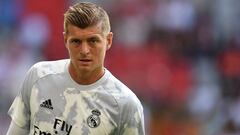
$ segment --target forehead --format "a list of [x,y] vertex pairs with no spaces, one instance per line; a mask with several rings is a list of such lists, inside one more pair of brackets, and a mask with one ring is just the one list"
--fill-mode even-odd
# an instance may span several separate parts
[[101,27],[101,24],[97,24],[99,25],[96,25],[84,28],[80,28],[76,26],[72,25],[69,25],[67,29],[68,29],[68,36],[72,37],[76,37],[81,38],[93,36],[102,36],[103,34]]

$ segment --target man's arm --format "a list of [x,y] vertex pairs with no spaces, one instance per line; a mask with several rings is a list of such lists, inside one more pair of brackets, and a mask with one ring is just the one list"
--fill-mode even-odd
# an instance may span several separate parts
[[8,112],[9,117],[10,116],[12,120],[9,127],[7,134],[8,135],[28,135],[28,134],[30,130],[30,107],[29,103],[30,101],[29,97],[30,97],[31,90],[33,83],[36,79],[36,71],[32,69],[34,69],[34,67],[31,67],[27,73],[27,74],[23,82],[19,93],[14,100]]
[[129,116],[129,120],[124,123],[124,128],[122,134],[123,135],[145,135],[144,119],[143,113],[138,113],[137,111],[134,115],[134,112],[130,118]]
[[140,102],[138,102],[135,100],[129,99],[131,100],[127,100],[123,101],[125,102],[124,106],[122,106],[121,117],[120,122],[121,120],[120,128],[120,132],[117,134],[122,135],[145,135],[144,118],[143,108]]
[[9,127],[8,131],[6,135],[28,135],[29,133],[30,132],[26,129],[19,127],[15,122],[11,121],[11,123]]

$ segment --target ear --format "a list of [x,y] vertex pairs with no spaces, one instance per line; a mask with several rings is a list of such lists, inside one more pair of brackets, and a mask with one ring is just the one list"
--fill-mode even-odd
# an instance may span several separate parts
[[110,32],[109,33],[107,36],[107,50],[109,50],[111,48],[113,39],[113,34],[114,33]]

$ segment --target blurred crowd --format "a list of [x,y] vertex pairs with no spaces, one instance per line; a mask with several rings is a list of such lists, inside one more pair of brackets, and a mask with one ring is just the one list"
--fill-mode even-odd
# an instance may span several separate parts
[[[107,10],[110,16],[111,24],[114,35],[114,40],[112,48],[107,52],[106,67],[116,76],[131,88],[141,100],[144,105],[146,128],[147,134],[152,135],[231,135],[240,134],[240,24],[240,0],[87,0],[101,5]],[[63,15],[68,6],[76,1],[55,0],[47,1],[15,0],[0,0],[0,132],[5,133],[9,123],[9,119],[7,112],[14,98],[19,93],[19,86],[24,78],[25,74],[32,64],[44,60],[55,60],[64,58],[68,58],[63,41]]]

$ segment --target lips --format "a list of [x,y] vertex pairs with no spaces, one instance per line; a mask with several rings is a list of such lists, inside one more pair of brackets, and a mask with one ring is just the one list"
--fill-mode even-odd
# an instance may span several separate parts
[[88,59],[80,59],[80,61],[85,62],[90,62],[92,60]]
[[90,59],[79,59],[80,63],[84,64],[82,65],[88,64],[93,61]]

